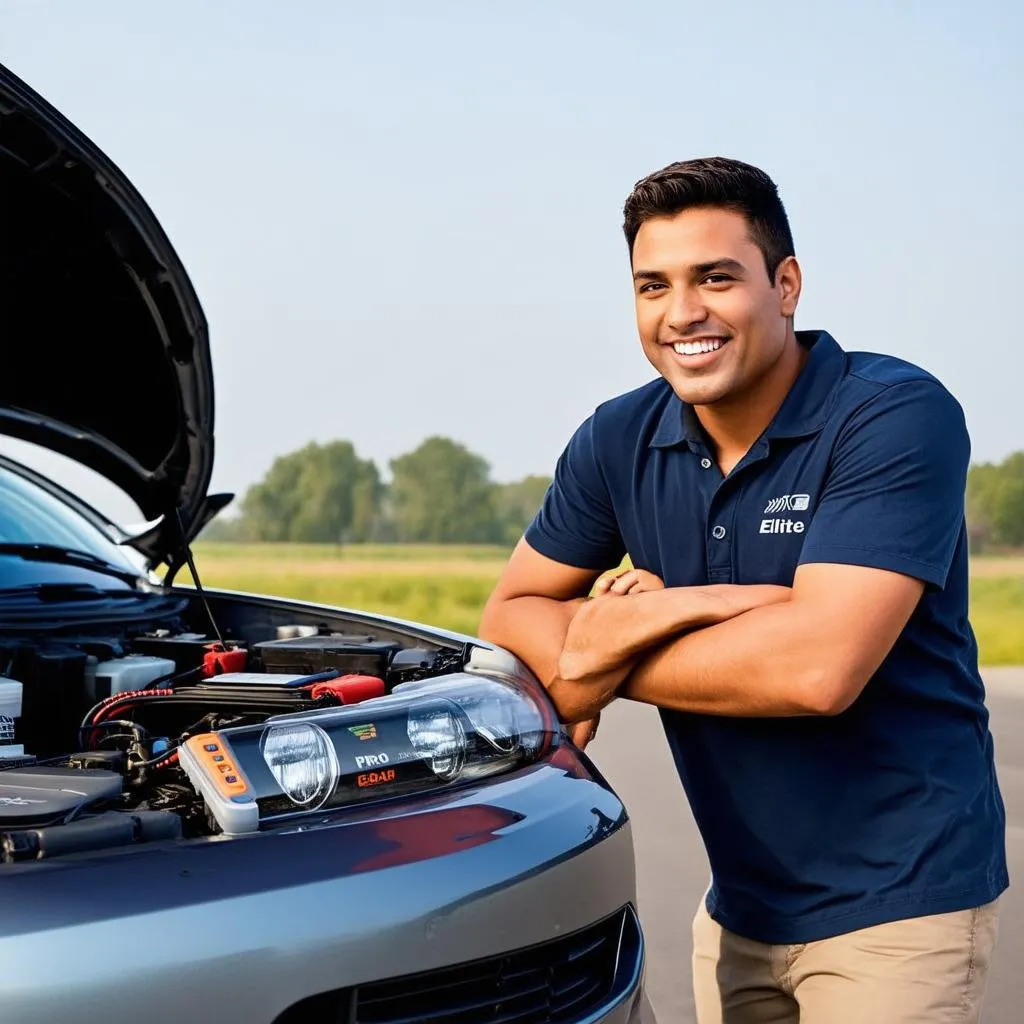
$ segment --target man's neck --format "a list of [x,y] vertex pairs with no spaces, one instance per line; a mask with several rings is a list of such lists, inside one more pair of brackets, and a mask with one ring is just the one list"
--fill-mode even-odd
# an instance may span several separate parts
[[727,475],[743,457],[769,424],[780,408],[807,360],[809,353],[796,339],[795,334],[791,332],[782,355],[767,374],[749,391],[729,402],[695,407],[695,412],[709,440],[717,461],[723,473]]

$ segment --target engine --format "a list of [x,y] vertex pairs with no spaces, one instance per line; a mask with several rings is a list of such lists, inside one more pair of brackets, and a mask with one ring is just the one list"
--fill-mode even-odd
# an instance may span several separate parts
[[389,693],[398,684],[460,670],[463,651],[410,646],[366,634],[330,632],[313,626],[282,626],[272,640],[223,643],[201,634],[162,630],[134,637],[0,641],[0,863],[14,863],[137,843],[216,834],[219,827],[179,762],[179,750],[191,737],[226,728],[260,723],[273,716],[354,703]]

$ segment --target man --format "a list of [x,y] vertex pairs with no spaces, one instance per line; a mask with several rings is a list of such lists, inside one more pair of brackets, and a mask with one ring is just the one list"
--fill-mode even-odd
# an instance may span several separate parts
[[[963,500],[970,445],[961,408],[941,384],[923,370],[892,357],[845,352],[827,332],[794,330],[802,277],[783,206],[771,178],[747,164],[718,158],[673,164],[637,183],[624,210],[640,340],[659,378],[599,406],[568,442],[542,507],[516,549],[484,612],[481,635],[517,653],[544,682],[562,717],[584,741],[602,707],[616,696],[656,705],[709,856],[713,881],[693,923],[695,996],[700,1024],[977,1021],[996,939],[998,898],[1007,886],[1005,823],[974,640],[967,616],[967,550]],[[596,580],[628,553],[636,568],[588,596]]]

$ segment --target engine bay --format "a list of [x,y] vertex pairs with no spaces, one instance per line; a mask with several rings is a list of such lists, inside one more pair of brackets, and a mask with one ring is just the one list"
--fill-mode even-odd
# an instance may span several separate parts
[[461,644],[444,645],[359,623],[261,622],[246,638],[225,638],[195,631],[186,619],[125,635],[0,635],[0,863],[24,862],[151,841],[216,835],[221,828],[180,763],[179,750],[191,738],[224,729],[261,723],[274,716],[350,705],[390,694],[396,685],[461,671],[468,654]]

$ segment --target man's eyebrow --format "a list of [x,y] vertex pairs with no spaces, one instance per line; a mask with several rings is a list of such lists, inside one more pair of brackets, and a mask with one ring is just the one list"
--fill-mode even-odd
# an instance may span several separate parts
[[[693,265],[689,268],[689,272],[692,277],[699,277],[717,271],[730,271],[741,275],[745,270],[744,265],[732,258],[722,258]],[[666,280],[667,276],[663,271],[640,269],[633,273],[633,280],[638,281],[657,281]]]
[[737,273],[742,273],[745,269],[741,263],[731,258],[723,258],[711,261],[694,265],[690,269],[693,276],[701,276],[716,271],[728,270]]

